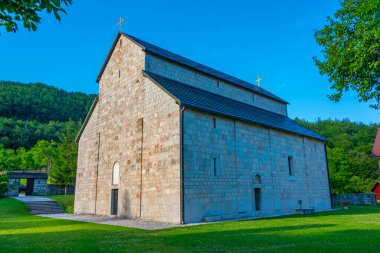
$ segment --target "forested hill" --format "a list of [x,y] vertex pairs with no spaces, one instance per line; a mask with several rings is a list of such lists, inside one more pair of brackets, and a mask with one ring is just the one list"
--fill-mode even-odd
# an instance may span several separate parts
[[304,125],[308,128],[327,138],[327,149],[330,178],[333,193],[369,192],[374,183],[380,180],[380,171],[377,160],[371,157],[371,152],[377,130],[380,126],[380,123],[365,125],[367,124],[352,122],[347,119],[343,120],[319,120],[315,122],[309,122],[302,120],[296,119],[296,121]]
[[39,83],[27,84],[5,81],[0,81],[0,171],[21,170],[36,170],[47,169],[49,176],[49,183],[63,185],[74,184],[75,180],[77,157],[77,146],[75,139],[81,125],[86,116],[95,96],[77,92],[68,92],[54,87]]
[[11,118],[25,120],[34,120],[38,122],[45,123],[51,121],[57,121],[64,122],[70,119],[74,121],[84,120],[95,96],[77,92],[68,92],[54,87],[39,83],[25,84],[7,81],[0,81],[0,117]]
[[58,88],[39,83],[25,84],[7,81],[0,81],[0,147],[15,150],[22,147],[28,149],[35,145],[39,140],[54,141],[59,141],[59,138],[68,127],[67,124],[73,124],[77,127],[71,127],[73,131],[77,131],[82,122],[85,118],[95,96],[77,92],[68,92]]

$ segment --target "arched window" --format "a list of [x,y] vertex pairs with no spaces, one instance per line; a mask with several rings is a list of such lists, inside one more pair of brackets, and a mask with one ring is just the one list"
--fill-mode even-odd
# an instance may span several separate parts
[[254,184],[261,184],[262,183],[261,176],[258,174],[257,174],[254,179]]
[[119,184],[120,174],[120,167],[119,162],[115,162],[113,166],[112,175],[112,185],[117,185]]

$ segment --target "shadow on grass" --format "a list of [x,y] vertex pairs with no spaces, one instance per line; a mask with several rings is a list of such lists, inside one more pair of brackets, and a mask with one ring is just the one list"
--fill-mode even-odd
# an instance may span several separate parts
[[[123,229],[117,230],[113,229],[103,230],[95,227],[91,229],[82,229],[74,228],[69,231],[36,232],[32,234],[24,233],[13,235],[4,235],[0,236],[2,243],[0,251],[4,250],[11,252],[24,251],[31,248],[35,252],[68,252],[72,251],[79,252],[185,252],[254,252],[258,251],[283,252],[356,252],[360,251],[373,252],[378,252],[380,229],[351,229],[339,230],[328,224],[311,224],[307,225],[240,229],[207,232],[201,231],[195,226],[183,233],[178,233],[179,229],[168,231],[163,230],[154,232],[142,231],[138,233],[129,233]],[[13,244],[16,240],[18,245]]]

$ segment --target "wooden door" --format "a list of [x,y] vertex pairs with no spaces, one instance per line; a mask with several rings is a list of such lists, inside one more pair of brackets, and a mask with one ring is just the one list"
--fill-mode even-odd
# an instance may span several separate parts
[[111,215],[117,215],[118,207],[118,189],[112,189],[111,194]]

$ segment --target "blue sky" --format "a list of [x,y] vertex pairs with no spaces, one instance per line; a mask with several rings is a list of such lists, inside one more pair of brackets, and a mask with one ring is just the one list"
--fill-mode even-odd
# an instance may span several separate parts
[[87,93],[97,93],[98,86],[95,80],[118,29],[116,24],[120,15],[124,18],[123,31],[174,52],[219,70],[253,83],[258,75],[262,76],[261,86],[290,102],[289,116],[302,118],[313,121],[318,118],[346,118],[367,123],[380,121],[380,112],[369,108],[367,104],[357,102],[355,94],[347,93],[339,104],[328,100],[327,96],[330,92],[328,79],[320,75],[312,60],[312,56],[319,56],[321,48],[315,43],[313,32],[324,25],[328,15],[332,15],[339,7],[338,0],[325,0],[313,1],[305,0],[273,1],[243,0],[226,1],[222,0],[162,1],[146,0],[142,1],[112,0],[74,0],[74,4],[67,9],[68,15],[63,17],[60,23],[50,16],[45,16],[37,32],[29,32],[21,27],[19,32],[12,34],[1,30],[0,43],[0,80],[9,80],[25,82],[41,82],[71,91],[79,91]]

